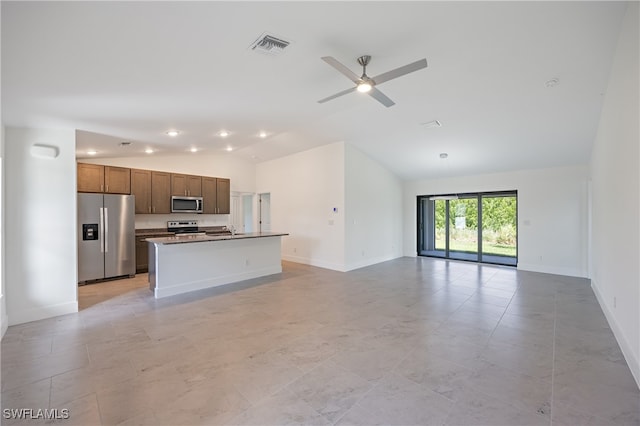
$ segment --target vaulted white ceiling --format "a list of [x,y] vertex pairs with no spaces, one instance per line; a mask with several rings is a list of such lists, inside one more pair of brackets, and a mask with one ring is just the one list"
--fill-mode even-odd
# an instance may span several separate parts
[[[157,155],[183,154],[193,146],[201,152],[238,156],[259,162],[341,140],[356,146],[406,180],[587,163],[590,153],[626,2],[116,2],[2,2],[2,119],[5,126],[79,128],[77,157],[86,157],[87,149],[96,149],[99,156],[146,155],[141,151],[151,146]],[[352,93],[323,104],[316,101],[353,86],[351,82],[319,58],[331,55],[360,75],[356,57],[366,54],[373,56],[366,73],[372,76],[426,57],[429,67],[378,86],[397,105],[386,108],[367,95]],[[248,47],[265,31],[292,42],[279,57],[254,52]],[[443,127],[430,128],[421,124],[438,119]],[[174,139],[164,133],[173,127],[182,133]],[[232,133],[226,139],[216,135],[222,128]],[[555,78],[560,82],[551,88],[544,83]],[[262,129],[269,134],[264,140],[256,136]],[[133,141],[129,147],[119,147],[121,141]],[[445,151],[450,156],[444,161],[438,156]]]

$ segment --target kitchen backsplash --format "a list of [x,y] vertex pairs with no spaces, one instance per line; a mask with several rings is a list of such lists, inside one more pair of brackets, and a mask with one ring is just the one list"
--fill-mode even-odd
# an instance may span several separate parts
[[223,226],[229,224],[229,215],[215,215],[179,213],[181,214],[168,214],[164,215],[160,214],[135,214],[135,229],[147,229],[166,228],[168,221],[185,220],[195,220],[198,222],[198,226]]

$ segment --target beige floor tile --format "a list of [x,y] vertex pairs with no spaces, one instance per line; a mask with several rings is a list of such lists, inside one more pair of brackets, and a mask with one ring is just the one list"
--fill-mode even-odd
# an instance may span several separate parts
[[446,398],[432,391],[425,389],[405,378],[395,375],[391,375],[384,378],[347,412],[336,424],[345,425],[442,425],[447,418],[452,407],[453,403]]
[[340,367],[330,360],[315,368],[291,384],[287,388],[290,392],[307,403],[331,422],[335,422],[361,398],[373,386],[366,380]]
[[[283,261],[284,273],[155,301],[147,286],[146,275],[79,287],[80,313],[9,327],[1,343],[2,408],[71,408],[75,424],[134,425],[182,424],[339,424],[598,425],[640,425],[640,392],[587,279],[520,271],[510,268],[424,258],[401,258],[345,273]],[[46,424],[43,419],[18,424]]]

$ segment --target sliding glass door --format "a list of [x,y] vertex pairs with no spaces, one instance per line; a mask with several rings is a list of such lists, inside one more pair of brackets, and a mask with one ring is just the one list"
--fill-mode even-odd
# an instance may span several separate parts
[[515,194],[505,194],[503,195],[484,195],[481,197],[482,203],[482,246],[483,260],[486,262],[516,265],[517,257],[517,199]]
[[478,261],[478,255],[479,251],[478,242],[478,224],[477,220],[478,202],[477,197],[461,197],[449,201],[449,258],[463,260]]
[[418,197],[418,255],[427,256],[510,265],[517,265],[517,192],[502,192],[425,196]]

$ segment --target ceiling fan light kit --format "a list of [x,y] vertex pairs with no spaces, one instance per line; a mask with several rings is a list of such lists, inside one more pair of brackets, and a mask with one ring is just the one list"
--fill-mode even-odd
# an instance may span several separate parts
[[422,59],[371,78],[366,75],[366,68],[371,59],[371,55],[364,55],[357,58],[357,62],[363,67],[362,75],[359,77],[347,67],[332,57],[328,56],[320,58],[355,83],[355,87],[343,91],[318,101],[318,103],[323,103],[349,93],[356,91],[363,93],[367,93],[372,97],[387,107],[393,106],[395,103],[374,86],[427,67],[427,63],[426,59]]

